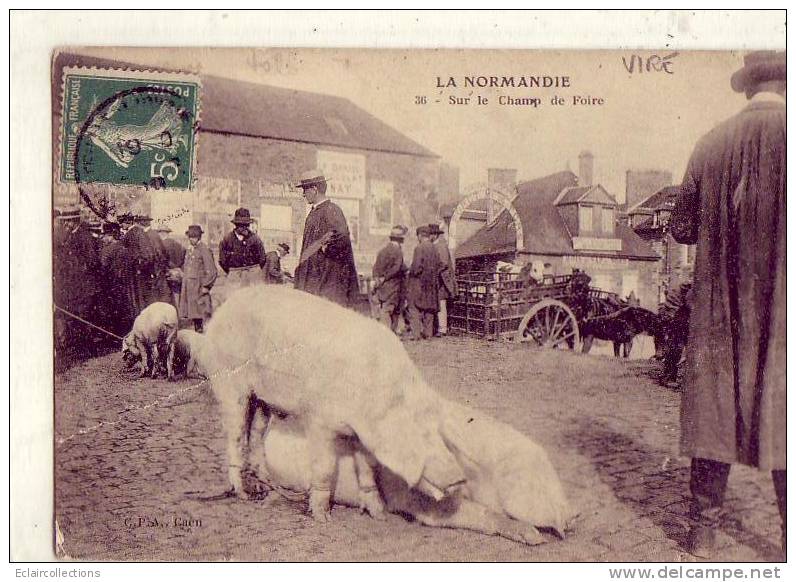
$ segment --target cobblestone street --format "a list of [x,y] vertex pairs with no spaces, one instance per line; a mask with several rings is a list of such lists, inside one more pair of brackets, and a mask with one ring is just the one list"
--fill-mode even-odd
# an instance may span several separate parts
[[[140,380],[123,370],[120,355],[113,354],[78,364],[55,378],[55,444],[56,514],[67,554],[76,559],[107,560],[396,561],[694,561],[680,546],[687,528],[688,460],[678,457],[679,393],[654,382],[657,364],[643,360],[628,361],[600,355],[534,350],[522,346],[454,337],[406,346],[430,383],[447,397],[476,407],[519,429],[546,447],[579,514],[567,539],[533,547],[469,532],[428,528],[391,514],[386,521],[376,521],[352,509],[335,507],[330,524],[316,524],[305,514],[306,506],[273,493],[260,502],[217,497],[227,488],[224,447],[216,403],[206,383],[195,388],[197,381]],[[769,474],[736,465],[731,473],[727,504],[731,516],[720,530],[718,561],[780,561],[780,522]]]

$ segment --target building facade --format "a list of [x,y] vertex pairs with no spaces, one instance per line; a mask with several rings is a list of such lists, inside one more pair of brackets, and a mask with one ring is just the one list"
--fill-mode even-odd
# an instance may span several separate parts
[[[222,236],[232,228],[230,221],[236,207],[248,207],[268,251],[281,241],[289,244],[293,252],[282,261],[287,271],[296,267],[308,208],[295,184],[303,171],[319,168],[329,179],[327,195],[341,207],[347,218],[359,274],[370,275],[377,251],[384,245],[391,227],[399,222],[411,228],[437,220],[441,158],[346,99],[318,93],[304,92],[209,76],[202,76],[201,110],[197,138],[196,179],[192,189],[151,191],[138,187],[120,187],[97,184],[83,186],[96,195],[107,198],[119,212],[149,213],[157,223],[169,225],[176,237],[181,237],[189,224],[200,224],[215,255]],[[61,126],[61,96],[58,82],[65,66],[152,69],[144,64],[123,63],[61,52],[53,61],[53,122],[54,144]],[[80,201],[76,186],[62,183],[55,172],[53,183],[54,207]],[[410,253],[414,237],[407,241]]]
[[614,197],[600,184],[590,184],[591,155],[581,156],[582,180],[569,170],[517,184],[513,205],[521,222],[523,233],[523,246],[517,247],[516,224],[507,211],[501,213],[493,223],[485,225],[475,234],[456,248],[457,270],[493,270],[499,260],[519,265],[532,264],[535,272],[556,275],[571,274],[574,268],[586,272],[592,279],[591,285],[626,297],[632,293],[640,300],[642,306],[652,309],[657,308],[657,286],[658,256],[648,243],[635,234],[626,224],[618,220],[619,206]]

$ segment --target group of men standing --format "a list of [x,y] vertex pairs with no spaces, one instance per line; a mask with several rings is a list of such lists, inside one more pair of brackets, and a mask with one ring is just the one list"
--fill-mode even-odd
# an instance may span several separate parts
[[408,229],[400,224],[391,229],[388,243],[378,254],[373,269],[373,287],[379,320],[396,333],[401,333],[401,323],[407,323],[411,333],[406,335],[406,339],[419,340],[447,334],[447,301],[456,294],[455,267],[443,232],[437,223],[417,227],[416,234],[418,240],[409,269],[405,266],[402,248]]

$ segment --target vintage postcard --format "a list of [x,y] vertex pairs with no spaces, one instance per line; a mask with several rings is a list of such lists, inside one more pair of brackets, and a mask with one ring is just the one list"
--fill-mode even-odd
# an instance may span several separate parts
[[784,49],[692,50],[662,45],[658,48],[548,49],[59,46],[50,54],[52,158],[52,353],[53,379],[53,555],[62,561],[631,562],[784,562],[786,535],[785,277],[786,73]]

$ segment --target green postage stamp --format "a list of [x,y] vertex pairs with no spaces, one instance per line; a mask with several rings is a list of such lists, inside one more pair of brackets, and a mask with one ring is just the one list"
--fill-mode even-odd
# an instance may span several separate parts
[[101,183],[122,186],[141,186],[157,188],[191,189],[193,179],[200,99],[200,82],[197,76],[187,74],[88,68],[65,68],[63,76],[60,170],[61,181],[69,183]]

